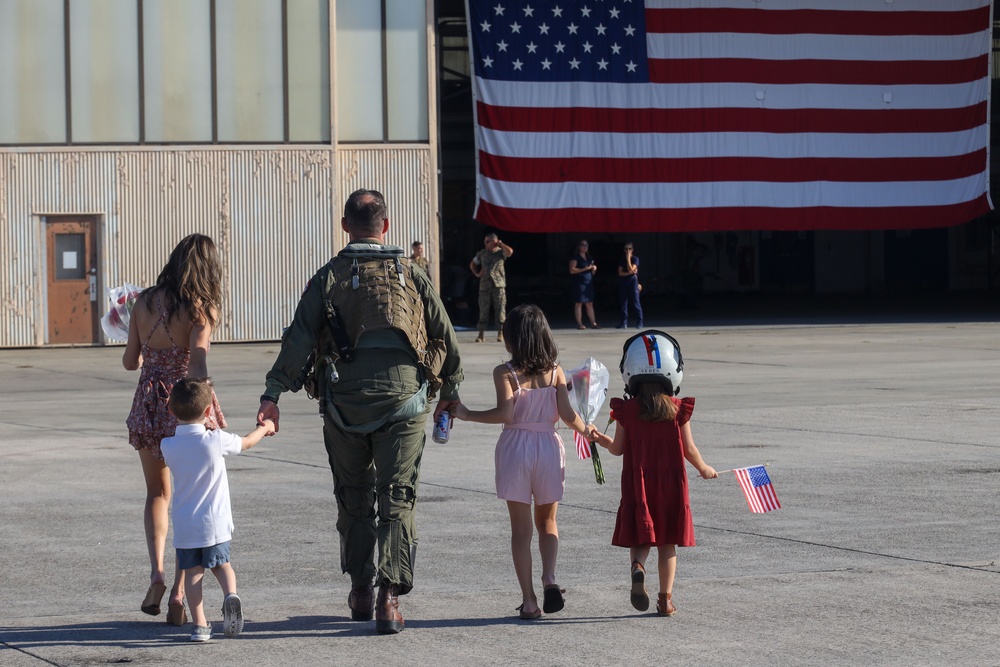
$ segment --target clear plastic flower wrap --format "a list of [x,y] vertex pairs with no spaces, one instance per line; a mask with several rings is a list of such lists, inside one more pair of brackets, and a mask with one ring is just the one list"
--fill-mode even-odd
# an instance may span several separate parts
[[108,296],[111,303],[110,309],[101,319],[101,325],[104,333],[107,338],[114,341],[125,342],[128,338],[130,316],[137,297],[141,293],[142,288],[128,283],[108,290]]
[[[606,397],[610,379],[608,369],[599,361],[590,356],[582,365],[567,372],[567,380],[571,403],[576,411],[583,419],[585,423],[593,423],[600,411]],[[597,450],[597,446],[576,433],[575,439],[580,459],[592,458],[597,484],[605,484],[605,478],[602,464]]]

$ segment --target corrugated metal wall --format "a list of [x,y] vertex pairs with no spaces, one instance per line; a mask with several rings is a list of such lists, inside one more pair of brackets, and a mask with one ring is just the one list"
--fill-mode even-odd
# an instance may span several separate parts
[[[387,195],[393,228],[389,242],[407,246],[414,239],[437,234],[432,202],[434,182],[429,145],[403,148],[341,149],[336,163],[333,148],[304,149],[290,148],[99,150],[17,150],[0,152],[0,347],[44,345],[47,328],[41,224],[45,215],[93,214],[100,217],[98,282],[101,290],[126,282],[145,286],[154,280],[177,240],[195,231],[215,238],[225,267],[224,310],[215,341],[274,340],[290,319],[305,281],[347,241],[339,226],[343,197],[357,187],[377,188]],[[98,300],[103,313],[107,306],[104,298]]]
[[413,146],[389,148],[352,148],[341,146],[338,156],[338,176],[342,199],[358,188],[376,189],[385,196],[391,225],[385,242],[405,248],[408,255],[413,241],[422,240],[425,246],[425,252],[432,265],[432,274],[436,281],[438,257],[438,225],[433,194],[436,188],[436,176],[431,166],[431,153],[428,146]]
[[22,223],[23,216],[16,212],[14,203],[26,199],[25,185],[19,175],[18,162],[0,157],[0,256],[2,263],[0,270],[0,319],[2,340],[9,345],[31,345],[41,342],[40,338],[46,329],[39,323],[42,308],[40,303],[41,291],[35,287],[44,283],[45,276],[42,270],[42,256],[37,225],[32,225],[29,217]]

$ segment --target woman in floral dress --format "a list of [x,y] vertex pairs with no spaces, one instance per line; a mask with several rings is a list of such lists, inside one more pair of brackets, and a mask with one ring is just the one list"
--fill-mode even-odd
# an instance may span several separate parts
[[[176,420],[167,410],[167,399],[175,382],[185,377],[208,377],[207,358],[212,331],[217,324],[221,302],[221,269],[216,247],[208,236],[193,234],[184,238],[173,250],[155,285],[145,290],[138,296],[130,317],[128,342],[123,357],[123,365],[128,370],[142,370],[127,423],[130,443],[139,453],[147,491],[144,513],[145,534],[150,563],[150,585],[140,609],[147,614],[158,615],[165,590],[164,557],[171,491],[170,472],[163,461],[159,446],[162,438],[174,435]],[[183,579],[177,572],[168,602],[167,622],[176,625],[185,624]],[[210,428],[224,428],[226,423],[217,399],[213,398],[213,413],[206,425]]]

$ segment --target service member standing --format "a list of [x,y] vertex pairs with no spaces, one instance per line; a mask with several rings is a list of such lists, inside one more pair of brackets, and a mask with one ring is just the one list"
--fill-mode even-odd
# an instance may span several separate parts
[[[463,376],[455,331],[425,271],[411,264],[401,248],[384,244],[389,224],[384,197],[375,190],[358,190],[347,199],[342,224],[351,242],[309,281],[282,341],[281,350],[266,379],[266,389],[261,398],[258,420],[272,419],[278,431],[278,399],[282,392],[296,389],[315,349],[314,388],[324,420],[324,441],[333,473],[338,512],[337,527],[341,542],[341,569],[352,577],[352,590],[347,600],[354,620],[371,620],[374,611],[377,633],[398,633],[405,627],[397,597],[411,591],[416,537],[414,512],[429,404],[439,386],[441,395],[435,415],[459,402],[458,387]],[[378,544],[378,564],[373,563]],[[379,587],[376,601],[373,584]]]
[[492,304],[497,328],[497,342],[503,342],[502,330],[505,319],[506,299],[505,260],[513,254],[513,249],[498,239],[497,233],[488,233],[484,238],[484,249],[478,251],[470,263],[469,268],[480,281],[478,301],[479,306],[478,335],[475,342],[485,342],[485,330],[489,323],[490,308]]
[[638,280],[639,262],[639,257],[634,255],[632,242],[628,242],[623,247],[623,256],[619,263],[617,272],[619,279],[620,325],[616,328],[623,329],[628,327],[629,308],[630,304],[637,320],[636,329],[644,328],[642,307],[640,301],[641,285]]
[[429,261],[424,253],[424,246],[422,241],[418,240],[411,243],[411,254],[408,259],[429,274]]

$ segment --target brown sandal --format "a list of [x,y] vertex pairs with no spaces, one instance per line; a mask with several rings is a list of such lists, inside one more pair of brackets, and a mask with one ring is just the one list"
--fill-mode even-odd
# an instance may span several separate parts
[[658,615],[665,616],[671,616],[675,614],[677,610],[672,601],[672,593],[661,593],[658,594],[658,599],[656,608]]
[[523,609],[524,605],[523,604],[516,608],[519,613],[519,619],[524,620],[535,620],[539,619],[542,615],[542,611],[540,608],[536,608],[534,611],[528,612]]
[[650,601],[649,596],[644,584],[645,576],[645,571],[643,565],[637,561],[633,561],[631,567],[631,587],[630,600],[633,607],[639,611],[644,611],[648,610]]
[[556,584],[552,584],[544,587],[543,609],[544,613],[549,614],[557,612],[564,608],[564,599],[563,594],[566,590],[561,588]]
[[167,589],[163,582],[155,582],[150,585],[146,595],[141,605],[141,611],[147,614],[155,616],[159,614],[161,610],[160,607],[162,599]]
[[175,626],[182,626],[186,624],[187,620],[185,608],[183,604],[172,603],[168,605],[168,612],[166,616],[166,623]]

